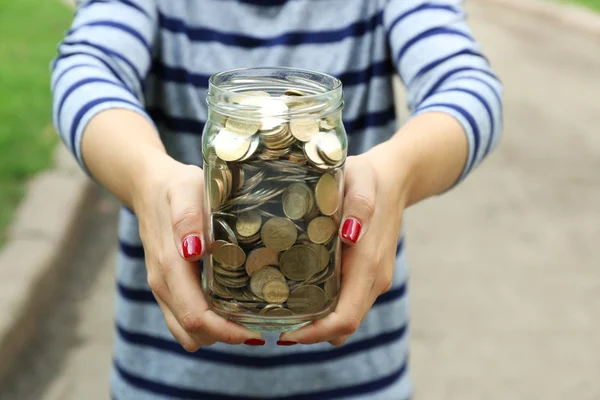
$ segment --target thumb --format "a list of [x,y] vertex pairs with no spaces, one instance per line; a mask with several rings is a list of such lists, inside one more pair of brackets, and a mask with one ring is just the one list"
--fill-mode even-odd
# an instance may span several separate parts
[[376,176],[370,163],[361,162],[360,157],[348,158],[345,176],[345,192],[342,223],[339,234],[343,242],[347,244],[356,244],[367,232],[371,219],[375,212],[376,196]]
[[203,172],[199,167],[187,167],[190,172],[188,176],[170,190],[168,194],[168,199],[170,206],[171,222],[175,244],[181,257],[188,261],[199,261],[202,257],[204,252],[203,237]]

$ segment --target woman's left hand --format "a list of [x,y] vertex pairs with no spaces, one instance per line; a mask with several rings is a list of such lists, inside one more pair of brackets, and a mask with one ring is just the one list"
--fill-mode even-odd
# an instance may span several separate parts
[[327,341],[336,346],[342,345],[357,330],[378,297],[390,289],[394,270],[397,245],[401,231],[403,211],[406,203],[405,174],[397,169],[398,162],[389,158],[385,146],[380,145],[361,155],[347,158],[345,170],[345,188],[343,216],[339,234],[345,245],[342,251],[341,292],[338,304],[335,310],[324,318],[316,321],[296,331],[284,333],[280,336],[280,341],[307,344]]

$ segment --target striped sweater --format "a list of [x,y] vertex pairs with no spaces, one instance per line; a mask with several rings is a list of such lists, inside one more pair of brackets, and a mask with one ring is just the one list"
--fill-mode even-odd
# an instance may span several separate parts
[[[201,165],[201,134],[207,115],[205,95],[211,74],[227,69],[257,66],[291,66],[322,71],[338,77],[343,81],[346,106],[342,117],[349,136],[349,154],[358,154],[388,139],[397,129],[391,77],[397,72],[407,89],[409,106],[413,115],[435,110],[449,114],[461,123],[468,138],[469,154],[461,179],[477,166],[497,143],[502,129],[502,87],[469,29],[461,0],[81,0],[72,27],[58,47],[58,54],[52,64],[53,118],[61,137],[85,170],[80,147],[82,133],[90,119],[104,109],[119,108],[131,109],[152,120],[170,155],[184,163]],[[120,215],[114,360],[111,378],[111,392],[114,399],[193,399],[214,400],[265,399],[408,399],[412,392],[408,370],[408,330],[407,273],[403,242],[399,242],[393,288],[379,298],[362,325],[345,345],[334,349],[328,343],[287,348],[274,346],[277,337],[266,333],[267,345],[260,348],[217,344],[190,355],[179,346],[169,332],[147,284],[144,257],[136,216],[125,208]]]

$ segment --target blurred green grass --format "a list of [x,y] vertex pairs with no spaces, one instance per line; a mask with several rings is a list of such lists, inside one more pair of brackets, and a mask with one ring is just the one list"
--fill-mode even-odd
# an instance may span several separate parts
[[586,6],[595,10],[600,11],[600,0],[569,0],[569,2]]
[[0,2],[0,245],[5,237],[5,230],[18,203],[22,198],[26,181],[36,173],[51,166],[53,151],[58,139],[51,126],[50,63],[56,52],[56,46],[70,25],[73,14],[72,9],[57,0],[9,0]]

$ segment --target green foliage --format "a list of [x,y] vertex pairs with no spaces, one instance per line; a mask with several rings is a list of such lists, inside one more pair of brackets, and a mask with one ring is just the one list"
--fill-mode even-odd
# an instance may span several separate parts
[[10,0],[0,2],[0,241],[15,209],[23,194],[26,181],[36,173],[51,166],[53,151],[58,139],[51,126],[50,63],[56,52],[56,47],[71,23],[73,12],[68,6],[55,0]]

